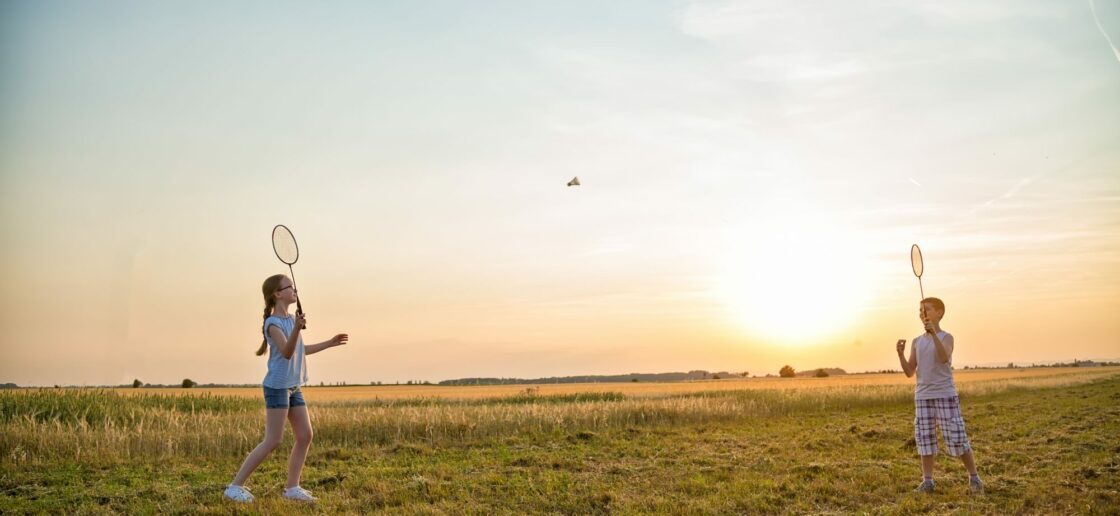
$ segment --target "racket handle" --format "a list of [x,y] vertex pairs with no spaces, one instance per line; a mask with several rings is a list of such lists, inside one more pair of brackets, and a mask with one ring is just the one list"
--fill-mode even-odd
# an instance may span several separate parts
[[[297,315],[302,317],[304,313],[302,309],[302,306],[300,301],[297,296]],[[301,326],[301,329],[306,329],[307,325],[305,321]]]

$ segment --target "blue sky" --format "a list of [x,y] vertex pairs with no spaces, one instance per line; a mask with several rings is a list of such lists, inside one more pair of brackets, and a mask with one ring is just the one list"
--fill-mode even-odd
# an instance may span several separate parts
[[[962,363],[1116,355],[1120,202],[1120,60],[1103,35],[1120,33],[1120,2],[1096,2],[1100,30],[1087,2],[805,2],[717,1],[713,2],[468,2],[284,3],[7,2],[0,18],[0,230],[5,245],[0,322],[7,330],[1,378],[20,383],[117,383],[139,376],[152,381],[254,381],[263,365],[253,357],[260,280],[280,270],[268,246],[267,233],[277,222],[291,225],[306,253],[295,271],[317,331],[350,331],[353,345],[314,357],[316,379],[357,381],[705,369],[775,370],[782,365],[891,368],[894,339],[916,334],[911,305],[917,289],[905,260],[911,242],[921,242],[929,260],[926,287],[953,307]],[[576,174],[584,186],[563,187]]]

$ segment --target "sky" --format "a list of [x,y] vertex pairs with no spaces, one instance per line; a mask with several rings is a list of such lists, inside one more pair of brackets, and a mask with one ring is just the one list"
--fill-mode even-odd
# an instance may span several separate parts
[[[1120,2],[1009,0],[914,3],[879,0],[792,2],[757,0],[515,2],[3,2],[0,17],[0,381],[28,385],[104,385],[143,382],[255,383],[265,374],[265,359],[253,355],[261,340],[262,280],[287,269],[272,253],[270,234],[276,223],[292,228],[302,252],[293,270],[308,319],[307,344],[347,332],[351,343],[308,357],[311,383],[428,380],[706,370],[776,374],[779,368],[897,369],[895,340],[920,335],[920,292],[946,301],[944,328],[956,336],[955,365],[1120,358],[1120,51]],[[910,268],[909,251],[916,242],[926,256],[921,288]]]

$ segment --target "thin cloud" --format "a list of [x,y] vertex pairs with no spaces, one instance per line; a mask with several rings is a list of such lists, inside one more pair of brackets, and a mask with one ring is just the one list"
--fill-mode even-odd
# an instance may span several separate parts
[[1091,9],[1096,26],[1109,45],[1117,59],[1120,63],[1120,52],[1117,48],[1100,22],[1095,6],[1094,0],[1089,0],[1090,9]]

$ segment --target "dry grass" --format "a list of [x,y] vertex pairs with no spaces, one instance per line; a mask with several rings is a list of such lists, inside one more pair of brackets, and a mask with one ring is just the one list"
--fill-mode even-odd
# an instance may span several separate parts
[[[419,440],[430,445],[465,442],[515,435],[542,435],[666,424],[691,424],[833,410],[899,406],[912,399],[912,380],[900,375],[855,375],[841,378],[770,379],[652,384],[584,384],[544,386],[527,394],[526,386],[397,388],[387,387],[309,388],[307,395],[317,436],[344,447]],[[0,394],[3,420],[0,453],[18,462],[40,462],[93,455],[102,460],[127,460],[135,457],[222,456],[243,454],[260,440],[262,408],[244,397],[257,389],[147,390],[61,390],[46,389]],[[966,371],[958,375],[959,390],[966,395],[992,393],[1020,389],[1080,384],[1120,373],[1120,368]],[[190,395],[170,398],[167,393]],[[385,390],[398,395],[384,397]]]
[[[316,439],[305,480],[324,497],[321,513],[391,512],[558,513],[757,513],[854,511],[919,512],[1089,512],[1115,506],[1120,497],[1105,479],[1120,470],[1120,449],[1115,443],[1120,368],[958,371],[958,388],[992,493],[987,499],[969,499],[956,477],[946,477],[947,494],[924,498],[908,495],[916,466],[911,435],[913,380],[900,375],[860,375],[822,379],[758,379],[659,384],[550,385],[528,394],[525,386],[475,387],[348,387],[307,389]],[[207,512],[228,510],[217,494],[248,451],[262,439],[263,409],[256,389],[164,390],[27,389],[0,392],[0,505],[14,512]],[[261,500],[253,510],[273,513],[290,511],[272,488],[283,477],[284,459],[279,453],[254,477]],[[959,473],[959,466],[942,459],[942,466]]]
[[[858,386],[913,386],[915,380],[900,374],[858,374],[820,378],[744,378],[664,383],[638,382],[560,384],[523,384],[484,386],[412,386],[404,385],[327,387],[309,386],[304,388],[305,397],[310,401],[321,402],[371,400],[392,400],[418,398],[462,399],[477,399],[514,396],[531,389],[541,396],[615,392],[631,397],[655,397],[690,393],[766,389],[772,390],[839,389]],[[1025,380],[1032,385],[1061,385],[1072,379],[1092,379],[1110,375],[1120,370],[1115,367],[1093,368],[1050,368],[967,370],[954,371],[955,380],[962,393],[988,389],[1004,381],[1008,386]],[[205,393],[214,395],[258,398],[262,395],[259,387],[219,388],[115,389],[119,393],[129,395],[154,393],[172,395],[194,395]],[[983,387],[973,384],[988,384]]]

